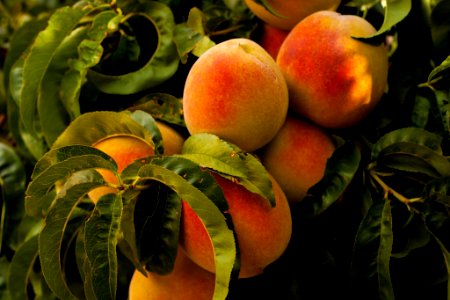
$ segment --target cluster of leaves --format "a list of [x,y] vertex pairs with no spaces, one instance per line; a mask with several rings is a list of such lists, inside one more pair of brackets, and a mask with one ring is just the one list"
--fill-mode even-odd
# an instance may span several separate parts
[[[155,124],[155,118],[167,122],[186,133],[182,115],[181,92],[185,76],[195,59],[216,43],[234,37],[253,37],[258,31],[258,21],[246,8],[243,1],[215,0],[185,2],[181,0],[140,1],[135,0],[114,1],[91,0],[75,2],[6,1],[0,9],[8,13],[5,23],[0,24],[1,46],[7,54],[2,60],[3,84],[0,93],[4,118],[0,158],[1,215],[0,220],[0,299],[54,298],[69,299],[81,298],[96,299],[125,298],[131,273],[136,269],[164,274],[172,269],[177,247],[181,200],[187,201],[205,224],[215,249],[217,271],[215,299],[238,298],[290,299],[347,296],[357,299],[391,299],[422,295],[436,300],[450,296],[449,211],[450,163],[448,159],[450,126],[449,85],[449,25],[450,1],[395,1],[361,0],[343,1],[339,11],[363,16],[378,25],[378,33],[371,37],[355,37],[367,42],[388,41],[391,47],[389,89],[376,111],[357,128],[333,132],[338,148],[328,162],[325,178],[311,189],[308,198],[293,208],[294,230],[291,244],[283,257],[255,279],[237,280],[233,276],[239,266],[232,228],[221,191],[207,169],[238,181],[248,189],[273,201],[268,177],[257,158],[212,135],[188,136],[181,155],[165,156],[160,134]],[[156,155],[132,164],[119,174],[115,162],[102,152],[89,146],[100,138],[114,133],[124,133],[138,136],[155,145]],[[95,168],[109,169],[120,179],[119,192],[103,196],[95,206],[86,195],[95,187],[107,185]],[[26,13],[28,22],[20,22]]]

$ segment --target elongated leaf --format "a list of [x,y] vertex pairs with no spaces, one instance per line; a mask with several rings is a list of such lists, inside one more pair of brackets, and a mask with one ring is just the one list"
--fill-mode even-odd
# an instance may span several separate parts
[[0,214],[0,253],[3,253],[2,248],[3,242],[9,244],[9,240],[14,230],[18,225],[24,214],[24,196],[26,177],[25,168],[20,158],[11,146],[1,143],[0,144],[0,189],[1,193],[0,198],[1,209]]
[[27,288],[30,278],[29,278],[32,272],[33,266],[38,256],[38,235],[32,237],[25,242],[17,249],[9,267],[8,288],[10,293],[11,299],[28,299],[27,292]]
[[120,224],[122,213],[122,199],[120,195],[109,194],[100,198],[91,216],[85,226],[85,247],[87,256],[89,263],[89,270],[84,270],[90,273],[90,283],[97,299],[116,299],[118,269],[116,248],[120,230]]
[[21,117],[25,127],[32,135],[36,135],[35,129],[36,117],[36,106],[37,96],[36,92],[48,68],[55,51],[64,39],[77,25],[83,16],[90,12],[89,10],[73,6],[75,7],[64,7],[55,11],[50,18],[46,29],[40,32],[37,37],[30,50],[29,54],[25,60],[23,73],[24,83],[20,97],[20,109]]
[[9,50],[4,62],[3,71],[6,76],[4,78],[4,86],[7,87],[9,86],[9,73],[11,69],[13,64],[19,59],[21,55],[25,55],[26,50],[33,43],[35,38],[41,30],[43,30],[47,24],[48,20],[46,17],[41,19],[32,19],[25,23],[15,31],[10,38],[9,44]]
[[65,279],[61,264],[61,251],[64,234],[68,223],[80,200],[89,190],[100,185],[98,182],[84,182],[73,186],[65,191],[66,192],[57,199],[49,210],[47,215],[45,224],[39,236],[39,257],[43,274],[51,290],[61,299],[76,299],[75,295],[70,290]]
[[63,76],[69,67],[68,63],[70,59],[74,59],[78,55],[77,51],[77,47],[86,37],[87,27],[81,27],[72,31],[60,44],[55,51],[51,61],[40,85],[37,101],[37,107],[42,133],[49,148],[70,122],[70,117],[61,100],[60,88]]
[[442,155],[425,146],[408,142],[398,142],[385,148],[379,153],[377,163],[381,167],[385,166],[393,169],[410,172],[422,173],[433,178],[438,178],[442,176],[446,177],[450,176],[450,162]]
[[391,131],[380,138],[373,146],[371,156],[373,160],[376,160],[379,154],[383,149],[396,143],[403,142],[407,142],[425,146],[435,151],[440,154],[442,154],[441,144],[442,142],[442,137],[437,134],[433,133],[421,128],[409,127],[407,128],[403,128]]
[[389,200],[375,202],[361,223],[357,233],[352,259],[352,282],[353,292],[358,299],[369,293],[374,293],[378,294],[377,299],[390,300],[395,298],[390,276],[390,269],[389,265],[393,243],[392,222],[392,216],[390,202]]
[[155,52],[137,70],[125,74],[113,75],[106,74],[92,69],[87,74],[88,78],[100,91],[110,94],[133,94],[158,85],[170,78],[178,69],[179,60],[172,37],[175,24],[173,13],[169,7],[162,3],[154,1],[149,1],[133,6],[134,11],[140,11],[136,14],[130,13],[124,20],[131,28],[134,32],[142,53],[144,53],[145,57],[149,56],[149,49],[145,49],[144,45],[148,44],[149,39],[148,35],[153,33],[156,29],[158,42]]
[[70,124],[58,138],[53,145],[53,148],[77,144],[84,145],[92,145],[96,142],[110,135],[119,134],[128,134],[137,136],[147,141],[152,145],[152,139],[150,133],[140,124],[131,117],[129,112],[96,111],[98,112],[90,112],[82,114],[72,122]]
[[107,10],[99,13],[95,16],[87,33],[87,38],[82,41],[75,48],[77,51],[77,58],[70,61],[70,68],[65,72],[61,82],[61,86],[58,90],[61,96],[61,100],[72,121],[73,120],[80,115],[80,111],[79,96],[81,88],[86,81],[87,70],[99,63],[104,51],[102,45],[102,43],[107,36],[112,32],[118,29],[114,24],[119,21],[122,16],[111,10]]
[[300,203],[302,212],[307,216],[312,217],[316,216],[323,212],[339,198],[351,182],[355,175],[359,167],[361,158],[361,154],[357,146],[351,142],[346,142],[335,150],[332,156],[328,159],[323,179],[309,189],[308,194]]
[[448,93],[445,91],[440,90],[436,90],[435,92],[434,90],[435,99],[437,107],[436,117],[439,123],[442,124],[442,128],[445,135],[446,134],[450,133],[450,107]]
[[436,77],[440,75],[446,71],[450,68],[450,56],[448,56],[441,64],[433,69],[430,73],[428,77],[428,82],[429,82],[433,81]]
[[384,18],[383,22],[381,26],[377,31],[377,32],[372,35],[363,37],[356,37],[358,38],[369,39],[377,37],[383,34],[388,31],[394,26],[400,22],[408,15],[411,10],[412,6],[412,0],[385,0],[384,3]]
[[203,167],[211,169],[220,173],[225,177],[238,179],[237,181],[251,192],[259,194],[270,202],[273,207],[275,204],[275,200],[269,176],[265,168],[259,160],[254,155],[244,152],[236,146],[214,135],[205,133],[190,135],[183,145],[182,155],[179,156],[190,160]]
[[179,99],[171,95],[162,93],[152,93],[147,95],[142,98],[133,106],[128,109],[132,111],[139,110],[145,111],[150,114],[155,118],[177,125],[184,127],[186,127],[184,122],[183,115],[182,99]]
[[431,105],[429,100],[425,97],[421,96],[417,95],[419,96],[416,96],[415,103],[411,117],[411,120],[414,125],[420,128],[425,128],[429,118]]
[[[37,165],[37,171],[38,175],[33,176],[31,181],[28,186],[26,191],[25,206],[27,213],[34,216],[45,215],[55,196],[51,192],[58,181],[66,179],[75,172],[87,169],[100,168],[108,169],[117,173],[117,166],[113,160],[101,151],[87,146],[68,146],[50,151],[44,158],[44,162],[49,158],[60,156],[62,159],[41,169],[41,164]],[[79,154],[71,155],[66,155],[71,150]]]
[[236,257],[236,248],[233,233],[229,228],[224,215],[221,211],[226,211],[227,207],[222,191],[210,173],[203,170],[197,165],[186,159],[171,156],[169,157],[155,157],[149,158],[144,161],[137,161],[131,165],[122,172],[123,180],[153,180],[161,182],[177,193],[197,214],[210,235],[214,250],[216,270],[216,283],[214,299],[225,299],[228,293],[228,289],[231,273]]

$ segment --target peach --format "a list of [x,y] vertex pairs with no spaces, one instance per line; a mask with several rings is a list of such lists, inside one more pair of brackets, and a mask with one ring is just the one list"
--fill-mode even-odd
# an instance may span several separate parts
[[280,185],[288,200],[292,204],[301,201],[307,194],[308,189],[318,182],[323,178],[328,158],[330,158],[335,149],[335,145],[331,137],[325,130],[310,122],[295,117],[289,116],[277,135],[261,152],[260,158],[263,164]]
[[146,276],[138,271],[134,272],[129,285],[129,300],[177,300],[181,299],[186,300],[209,300],[213,299],[215,283],[215,275],[203,269],[190,260],[182,251],[178,251],[174,267],[171,273],[165,275],[161,275],[153,272],[148,272]]
[[285,77],[289,88],[290,98],[290,107],[295,112],[311,120],[321,126],[329,128],[346,128],[354,126],[363,120],[374,108],[379,102],[387,87],[388,63],[388,56],[385,44],[373,45],[353,38],[373,35],[377,30],[367,21],[359,16],[351,15],[343,15],[336,12],[322,11],[310,15],[293,28],[281,46],[277,58],[277,62]]
[[283,124],[286,116],[289,103],[287,85],[275,61],[262,47],[252,40],[244,38],[235,38],[219,43],[208,50],[194,63],[187,76],[185,83],[183,97],[183,108],[186,125],[190,134],[203,133],[211,133],[236,145],[243,150],[252,151],[261,147],[270,141]]
[[[268,201],[259,195],[250,192],[241,185],[218,175],[214,175],[218,183],[222,188],[229,207],[228,211],[232,220],[240,253],[240,267],[239,278],[252,277],[263,273],[265,267],[279,258],[288,246],[292,231],[292,222],[289,204],[283,192],[277,182],[271,176],[271,180],[276,201],[276,207],[271,207]],[[214,254],[211,240],[203,224],[199,218],[187,203],[183,200],[180,234],[180,244],[188,256],[196,263],[210,272],[215,272]]]
[[271,26],[285,30],[290,30],[299,22],[306,17],[315,12],[325,10],[336,11],[342,0],[269,0],[267,1],[270,7],[274,10],[275,14],[266,9],[263,5],[259,4],[254,0],[244,0],[250,10],[260,19]]
[[262,34],[258,42],[275,60],[280,48],[289,31],[280,29],[272,26],[264,22],[262,30]]
[[[95,148],[99,149],[113,158],[117,164],[119,174],[127,166],[138,159],[154,155],[154,145],[139,137],[127,134],[115,134],[107,137],[98,141],[92,145]],[[184,137],[171,127],[161,122],[157,121],[157,125],[160,130],[162,137],[164,149],[164,154],[171,155],[181,153],[182,146],[184,142]],[[95,204],[101,196],[110,193],[116,193],[118,189],[104,186],[93,189],[88,195]],[[113,172],[103,169],[96,170],[102,175],[105,180],[113,185],[118,185],[119,181]]]

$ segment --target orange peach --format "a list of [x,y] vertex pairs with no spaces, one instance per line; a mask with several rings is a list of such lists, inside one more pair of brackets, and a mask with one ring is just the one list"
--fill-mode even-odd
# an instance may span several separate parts
[[275,14],[264,7],[263,5],[259,4],[254,0],[244,0],[250,10],[261,20],[270,25],[285,30],[290,30],[299,22],[306,17],[315,12],[324,10],[335,11],[339,6],[342,0],[268,0],[268,5],[274,10]]
[[181,299],[188,300],[209,300],[213,299],[215,283],[215,275],[203,269],[190,260],[182,251],[178,251],[174,267],[171,273],[165,275],[161,275],[153,272],[148,272],[147,277],[138,271],[135,271],[129,285],[129,300],[177,300]]
[[[240,254],[240,278],[252,277],[263,273],[265,267],[279,258],[288,246],[292,231],[292,224],[290,208],[286,198],[278,183],[271,177],[276,203],[276,207],[271,207],[268,201],[259,195],[250,192],[241,185],[214,174],[218,183],[222,188],[229,207],[228,213],[230,214],[235,232]],[[214,255],[211,240],[203,224],[199,218],[187,203],[183,200],[180,234],[180,243],[189,257],[200,266],[211,272],[215,271]]]
[[[112,157],[117,164],[119,174],[126,167],[137,159],[143,158],[154,155],[154,145],[145,140],[133,135],[119,134],[115,135],[112,135],[98,141],[94,144],[92,146],[102,151]],[[162,136],[164,149],[164,154],[170,155],[180,153],[185,139],[173,128],[163,123],[158,121],[157,125],[160,130]],[[110,193],[116,193],[118,189],[111,187],[102,187],[104,186],[93,189],[88,195],[95,204],[101,196]],[[97,171],[102,175],[106,182],[116,185],[120,182],[113,172],[105,169],[98,169]]]
[[281,129],[276,136],[261,152],[260,158],[263,164],[281,186],[287,198],[291,204],[301,201],[307,194],[308,189],[318,182],[323,178],[328,158],[330,158],[335,149],[335,145],[329,134],[323,129],[307,121],[289,116]]
[[183,98],[184,117],[189,134],[204,133],[211,133],[236,145],[246,151],[252,151],[261,147],[270,141],[282,125],[287,113],[289,99],[286,83],[275,61],[262,47],[252,40],[244,38],[238,38],[225,41],[214,46],[201,55],[191,68],[185,82]]
[[288,84],[290,96],[290,108],[297,113],[311,120],[321,126],[331,128],[347,128],[355,125],[364,119],[374,108],[379,102],[387,87],[388,63],[388,57],[387,50],[384,44],[375,45],[359,40],[353,37],[365,37],[373,34],[377,31],[370,23],[361,17],[353,15],[343,15],[336,12],[322,11],[310,15],[293,28],[281,46],[277,58],[277,62],[285,77]]

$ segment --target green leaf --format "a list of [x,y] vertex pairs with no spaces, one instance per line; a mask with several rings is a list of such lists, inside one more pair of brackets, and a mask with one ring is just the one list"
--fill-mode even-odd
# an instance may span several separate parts
[[412,142],[398,142],[385,148],[378,154],[377,165],[379,167],[386,167],[397,170],[416,173],[422,173],[433,178],[445,177],[450,176],[450,161],[444,156],[423,145],[411,143]]
[[0,143],[0,189],[1,193],[0,198],[1,202],[0,225],[0,253],[2,253],[3,243],[10,245],[10,240],[14,232],[14,230],[20,222],[24,214],[24,197],[26,178],[26,174],[25,169],[20,157],[16,153],[12,147],[3,143]]
[[[138,58],[146,61],[136,70],[125,74],[111,75],[92,69],[87,74],[88,78],[100,91],[110,94],[133,94],[158,85],[165,81],[174,75],[178,68],[179,60],[173,40],[173,32],[175,25],[174,17],[171,9],[166,5],[162,3],[154,1],[146,1],[148,2],[137,4],[132,9],[140,13],[129,13],[123,20],[134,33],[134,38],[136,38],[143,56]],[[145,48],[149,43],[149,36],[156,32],[158,42],[155,50],[150,57],[149,50]]]
[[187,21],[176,25],[174,32],[174,41],[177,46],[178,53],[183,64],[187,62],[189,53],[191,53],[198,57],[215,44],[206,34],[205,30],[206,18],[202,11],[196,7],[190,9]]
[[379,139],[373,146],[371,156],[373,160],[376,160],[383,149],[396,143],[405,142],[412,143],[425,146],[438,153],[442,154],[441,144],[442,142],[442,138],[440,135],[433,133],[421,128],[411,127],[407,127],[394,130],[386,134]]
[[72,186],[64,191],[64,193],[60,194],[51,207],[45,220],[45,224],[39,236],[39,256],[42,272],[51,290],[61,299],[77,299],[67,285],[61,263],[61,251],[64,233],[72,216],[76,211],[76,208],[81,199],[87,192],[95,187],[99,186],[102,182],[91,182],[87,181]]
[[129,108],[130,111],[141,110],[151,114],[154,118],[165,121],[169,123],[181,126],[186,127],[184,121],[183,114],[182,99],[177,98],[171,95],[162,93],[152,93],[147,95],[142,98],[133,106]]
[[20,94],[20,101],[19,106],[21,117],[25,127],[33,136],[37,136],[36,120],[36,111],[37,91],[42,81],[56,50],[66,37],[71,33],[81,20],[90,10],[74,6],[75,7],[64,7],[55,11],[50,18],[47,27],[37,35],[36,39],[30,49],[29,55],[25,59],[23,70],[23,87]]
[[27,49],[31,46],[39,32],[44,29],[47,24],[48,20],[46,17],[41,19],[32,19],[25,23],[15,31],[10,38],[9,44],[9,50],[4,62],[3,69],[4,74],[7,74],[4,78],[4,86],[7,87],[9,86],[9,73],[11,69],[13,64],[19,59],[21,55],[24,55]]
[[122,213],[122,199],[120,195],[112,194],[108,194],[99,199],[91,216],[87,221],[85,225],[85,248],[88,260],[89,269],[84,271],[90,274],[90,282],[84,283],[92,286],[96,299],[115,299],[116,297],[118,268],[116,248],[120,230],[120,225]]
[[86,81],[87,70],[99,63],[104,52],[102,44],[107,35],[114,31],[115,26],[111,25],[119,21],[122,17],[121,15],[117,15],[115,11],[107,10],[97,14],[92,21],[92,23],[87,32],[87,38],[80,42],[75,48],[77,51],[77,57],[68,62],[70,67],[64,74],[59,91],[62,103],[69,114],[71,120],[72,120],[80,115],[80,110],[79,97],[81,88]]
[[57,148],[64,146],[79,144],[82,145],[91,145],[108,136],[116,134],[127,134],[136,136],[141,138],[152,144],[152,139],[150,133],[140,124],[131,117],[129,112],[95,111],[97,112],[89,112],[81,115],[73,121],[68,126],[55,142],[52,147]]
[[325,170],[324,177],[315,185],[309,189],[308,194],[300,203],[301,211],[304,212],[305,216],[313,217],[318,215],[325,211],[328,207],[338,200],[349,185],[354,177],[359,167],[361,159],[361,154],[359,148],[352,142],[347,141],[336,149],[328,160]]
[[437,108],[436,117],[436,118],[441,125],[442,123],[442,129],[444,134],[449,134],[450,132],[450,110],[449,97],[448,92],[440,90],[435,90],[434,93]]
[[412,6],[412,0],[388,0],[384,2],[384,19],[382,24],[380,28],[373,35],[356,37],[356,38],[369,39],[375,38],[382,35],[388,31],[394,26],[399,23],[408,15],[411,10]]
[[35,235],[23,243],[17,250],[14,255],[9,267],[8,288],[10,293],[11,299],[28,299],[27,293],[27,289],[30,278],[30,276],[33,271],[33,267],[38,256],[38,237],[39,236]]
[[145,160],[137,161],[132,164],[123,170],[121,175],[124,181],[143,181],[152,180],[160,182],[169,187],[195,211],[205,226],[211,239],[214,248],[216,271],[216,285],[214,299],[225,299],[227,295],[231,273],[236,257],[236,249],[234,236],[227,224],[226,218],[222,212],[227,211],[227,205],[220,187],[211,174],[189,160],[179,157],[170,156],[168,157],[150,157]]
[[251,192],[259,194],[270,202],[273,207],[276,203],[268,173],[265,168],[256,156],[243,151],[236,146],[212,134],[203,133],[190,136],[183,145],[182,155],[176,155],[188,159],[203,167],[208,168],[220,173],[223,177],[238,179],[238,183],[242,185]]
[[425,97],[418,95],[417,95],[415,99],[415,102],[413,110],[411,117],[411,120],[414,125],[419,128],[425,128],[428,122],[431,106],[430,101]]
[[25,206],[27,213],[33,216],[45,215],[56,195],[54,190],[56,182],[67,180],[73,173],[83,170],[97,168],[101,168],[108,169],[117,173],[117,166],[114,160],[101,151],[91,147],[78,145],[76,146],[70,146],[54,149],[49,152],[36,164],[35,169],[32,175],[32,180],[29,184],[26,191]]
[[448,56],[442,63],[433,69],[430,73],[428,77],[428,83],[432,83],[433,80],[437,79],[438,76],[442,76],[443,73],[447,71],[450,67],[450,56]]
[[70,122],[71,117],[66,110],[62,102],[60,89],[64,74],[69,68],[69,61],[78,55],[77,51],[77,47],[86,37],[87,27],[79,27],[71,32],[61,43],[55,51],[51,61],[42,79],[37,97],[37,114],[38,112],[42,133],[49,148]]
[[378,293],[377,299],[389,300],[394,298],[394,293],[390,275],[390,260],[393,242],[391,205],[389,200],[375,202],[369,210],[367,214],[362,221],[359,227],[355,241],[354,249],[352,257],[352,291],[358,299],[369,293]]

